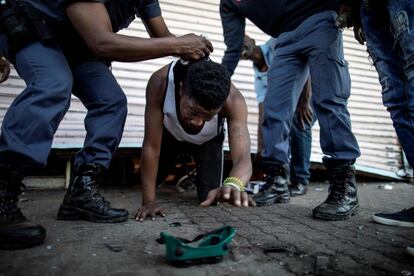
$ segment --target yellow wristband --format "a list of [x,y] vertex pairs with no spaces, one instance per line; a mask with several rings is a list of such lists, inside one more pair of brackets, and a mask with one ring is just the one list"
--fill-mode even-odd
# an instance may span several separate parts
[[223,183],[223,186],[230,186],[238,188],[240,192],[244,192],[245,191],[245,187],[244,184],[239,178],[235,177],[229,177],[225,179]]

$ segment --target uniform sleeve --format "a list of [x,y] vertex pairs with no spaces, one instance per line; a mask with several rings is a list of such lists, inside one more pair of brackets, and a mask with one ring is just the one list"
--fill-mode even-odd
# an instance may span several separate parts
[[140,6],[138,8],[138,12],[141,19],[150,19],[156,17],[161,16],[161,11],[158,0],[144,0]]
[[224,40],[226,48],[222,61],[222,65],[225,66],[229,73],[233,75],[235,69],[239,61],[241,55],[243,43],[245,27],[245,18],[239,15],[234,11],[234,7],[229,1],[225,0],[221,0],[220,5],[220,13],[223,29]]

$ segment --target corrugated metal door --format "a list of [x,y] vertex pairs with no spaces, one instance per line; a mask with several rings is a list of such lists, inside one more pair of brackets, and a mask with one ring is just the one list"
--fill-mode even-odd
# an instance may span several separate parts
[[[376,72],[370,64],[364,47],[357,44],[353,39],[351,32],[346,31],[344,35],[346,57],[349,62],[352,80],[352,94],[349,104],[353,124],[353,128],[361,147],[362,155],[357,164],[359,169],[376,172],[380,174],[391,175],[401,167],[401,152],[389,116],[381,102],[381,95]],[[182,35],[190,32],[206,35],[213,43],[215,50],[211,57],[215,62],[220,62],[223,55],[224,47],[221,24],[219,14],[219,0],[160,0],[164,18],[171,31],[177,35]],[[147,81],[152,73],[172,60],[172,58],[163,58],[144,62],[134,63],[113,63],[113,72],[127,95],[129,112],[121,147],[140,147],[142,142],[144,127],[145,88]],[[85,109],[77,98],[73,97],[70,110],[64,118],[56,134],[53,148],[77,148],[82,146],[85,133],[83,125]],[[249,111],[248,123],[252,141],[252,152],[256,152],[257,142],[257,126],[258,114],[253,83],[254,78],[251,63],[247,61],[241,61],[238,66],[232,79],[235,84],[242,92],[246,99]],[[24,85],[14,71],[9,81],[1,85],[0,104],[0,120],[4,115],[5,111],[14,98],[23,89]],[[130,27],[121,33],[148,38],[144,25],[137,19]],[[313,138],[312,161],[320,162],[322,156],[319,145],[318,125],[313,129]],[[246,32],[257,41],[257,45],[264,42],[269,38],[251,24],[248,24]]]

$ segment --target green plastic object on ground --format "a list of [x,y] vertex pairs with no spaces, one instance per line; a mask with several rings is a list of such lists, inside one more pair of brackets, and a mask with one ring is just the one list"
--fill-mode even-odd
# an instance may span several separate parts
[[230,243],[236,232],[234,228],[230,226],[225,226],[198,236],[194,239],[190,241],[185,239],[173,236],[165,232],[161,232],[161,238],[157,240],[160,243],[165,243],[167,259],[174,265],[179,266],[183,266],[204,263],[216,263],[222,261],[223,257],[228,253],[228,244]]

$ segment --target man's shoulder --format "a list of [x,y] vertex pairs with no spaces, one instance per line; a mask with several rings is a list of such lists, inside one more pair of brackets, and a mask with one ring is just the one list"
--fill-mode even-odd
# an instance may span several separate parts
[[166,84],[166,83],[168,80],[169,71],[170,67],[170,64],[169,64],[162,67],[153,73],[150,78],[149,82],[151,82],[151,84],[155,86],[162,85]]
[[232,84],[230,90],[230,92],[224,105],[223,108],[220,113],[220,116],[225,118],[234,117],[235,114],[241,115],[239,111],[243,110],[242,106],[246,106],[246,102],[244,97],[238,89]]

